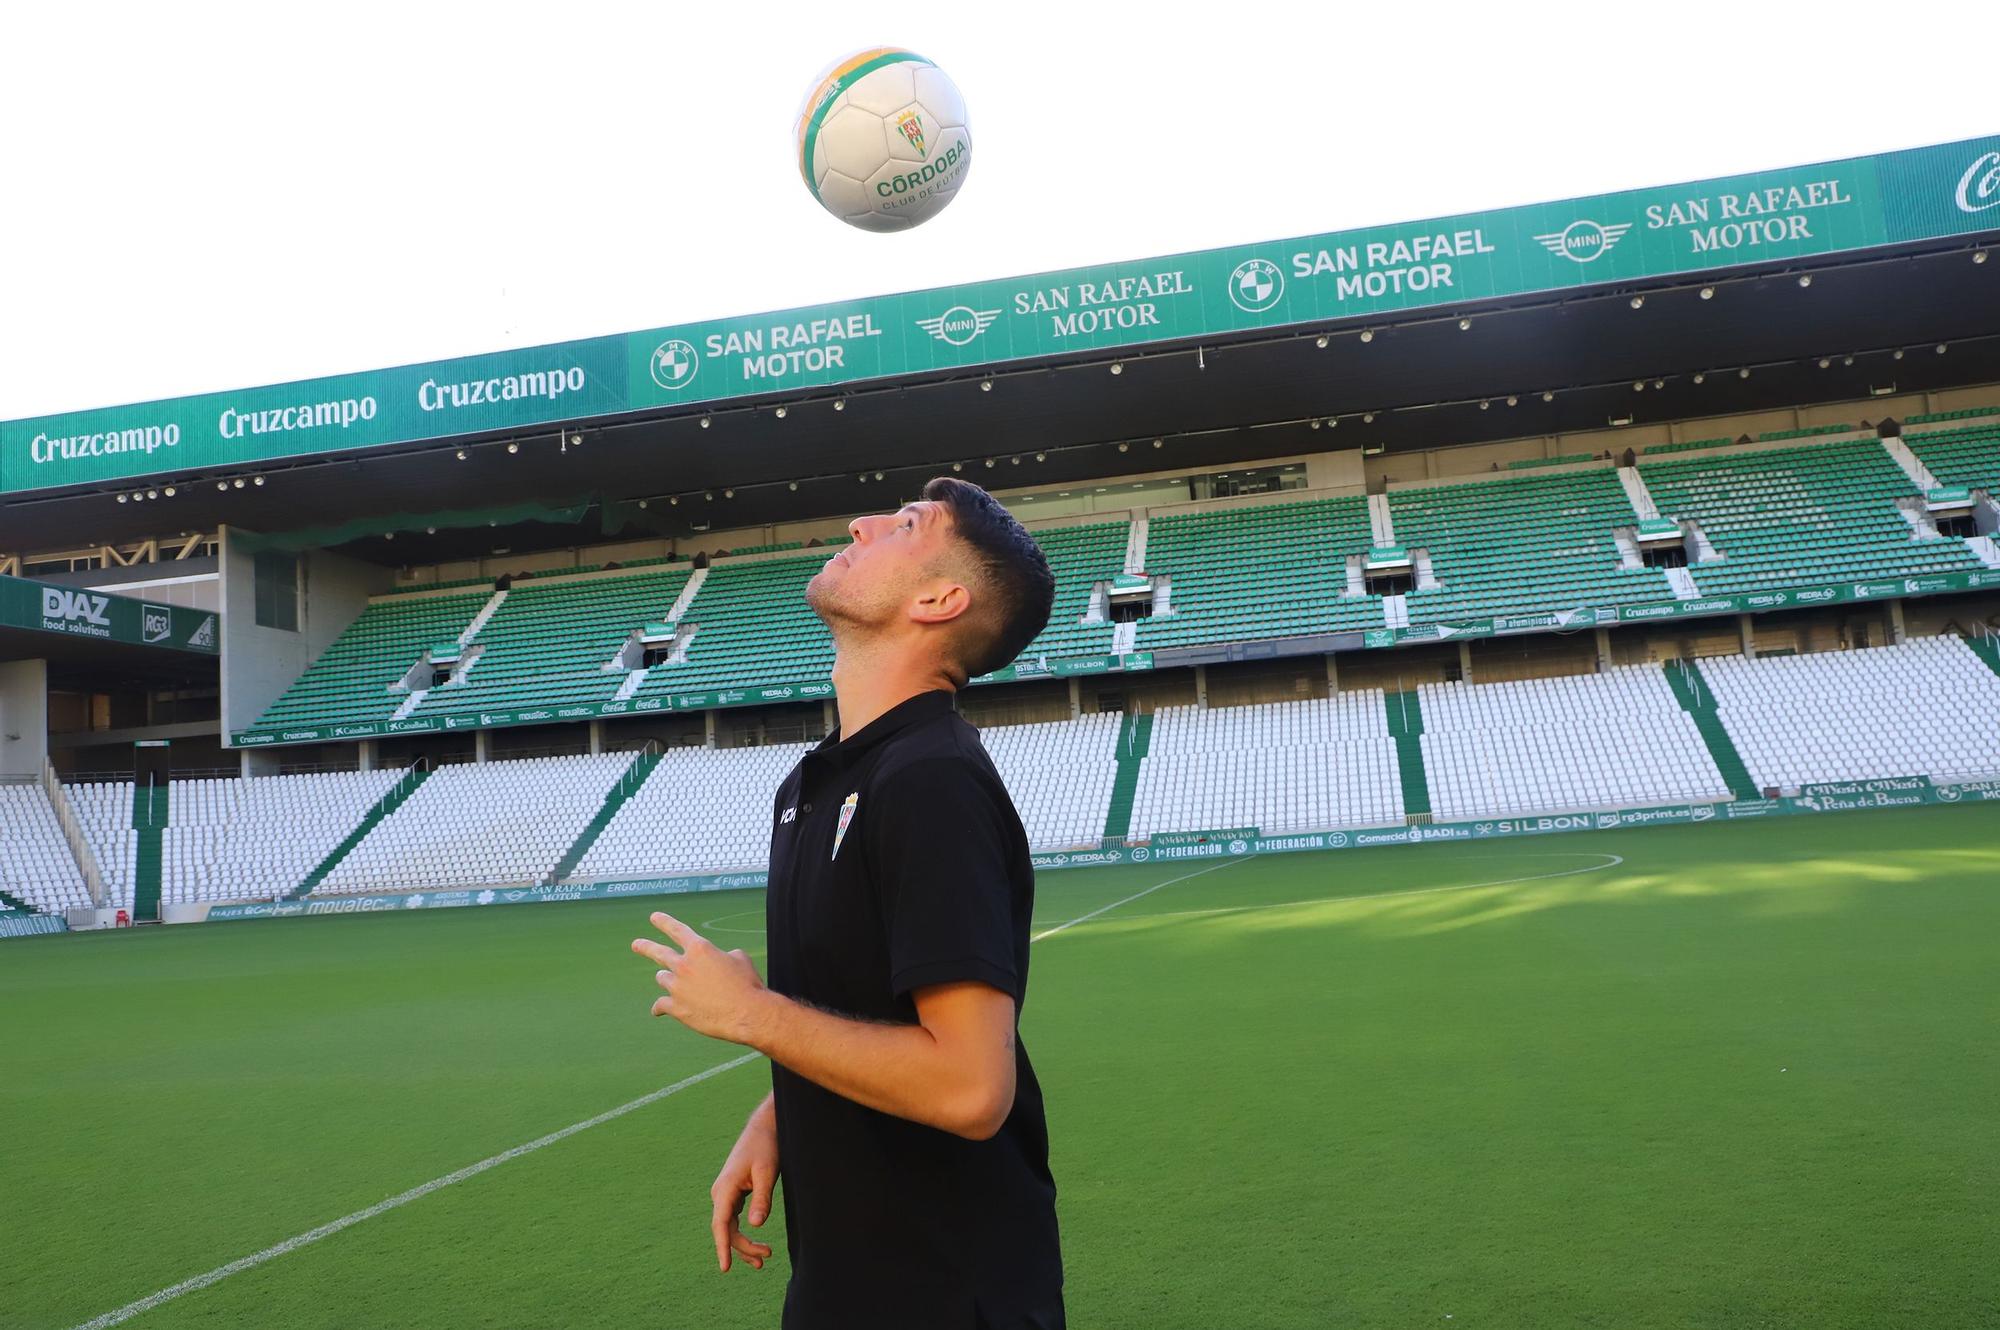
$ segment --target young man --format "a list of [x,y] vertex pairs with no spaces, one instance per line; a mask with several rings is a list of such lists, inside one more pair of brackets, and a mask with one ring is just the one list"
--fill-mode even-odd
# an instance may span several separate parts
[[1048,623],[1055,585],[1045,558],[1021,525],[979,486],[939,477],[899,512],[854,520],[853,539],[811,580],[806,598],[834,635],[839,727],[789,775],[776,797],[767,901],[768,989],[743,951],[724,953],[667,914],[651,918],[680,950],[641,938],[632,947],[661,964],[655,1015],[671,1015],[698,1032],[756,1048],[772,1060],[773,1092],[755,1109],[711,1189],[718,1264],[727,1272],[735,1255],[760,1270],[771,1249],[740,1232],[737,1215],[748,1193],[751,1227],[763,1224],[781,1171],[791,1272],[782,1323],[787,1330],[866,1326],[870,1330],[1056,1330],[1064,1325],[1061,1261],[1041,1091],[1016,1030],[1027,983],[1033,879],[1026,837],[1007,792],[972,728],[954,713],[951,695],[971,677],[1010,663]]

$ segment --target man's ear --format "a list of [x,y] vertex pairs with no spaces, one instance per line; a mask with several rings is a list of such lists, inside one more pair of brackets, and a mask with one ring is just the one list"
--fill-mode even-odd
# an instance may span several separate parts
[[909,613],[912,621],[922,623],[947,623],[959,618],[970,610],[972,602],[970,591],[961,583],[948,580],[937,580],[927,584],[912,600]]

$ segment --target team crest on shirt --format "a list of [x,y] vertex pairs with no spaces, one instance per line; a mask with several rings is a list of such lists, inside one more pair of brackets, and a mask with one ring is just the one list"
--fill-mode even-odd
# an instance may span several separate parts
[[830,861],[836,859],[850,825],[857,810],[859,794],[855,792],[846,797],[840,809]]

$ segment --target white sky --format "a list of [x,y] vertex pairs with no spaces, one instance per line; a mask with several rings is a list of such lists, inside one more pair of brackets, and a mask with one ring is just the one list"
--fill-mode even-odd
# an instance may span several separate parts
[[[1991,25],[1968,0],[1847,3],[1445,4],[1218,3],[691,3],[390,4],[209,6],[10,4],[0,20],[0,419],[308,377],[814,302],[1691,179],[1964,138],[2000,129]],[[915,232],[876,236],[844,228],[813,203],[792,162],[791,120],[813,74],[838,56],[873,43],[909,46],[941,64],[966,94],[976,150],[969,181],[947,212]]]

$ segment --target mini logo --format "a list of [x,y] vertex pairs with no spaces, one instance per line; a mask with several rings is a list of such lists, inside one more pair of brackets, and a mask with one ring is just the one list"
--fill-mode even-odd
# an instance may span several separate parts
[[1988,152],[1976,159],[1968,168],[1957,185],[1955,200],[1959,209],[1969,213],[1983,211],[2000,205],[2000,152]]
[[1228,289],[1231,300],[1240,309],[1248,313],[1262,313],[1272,308],[1283,295],[1283,275],[1277,265],[1260,257],[1240,262],[1231,274]]
[[1715,814],[1714,805],[1696,805],[1691,807],[1690,812],[1691,820],[1697,822],[1711,820]]
[[187,645],[191,647],[213,648],[215,644],[215,617],[211,615],[202,622],[189,637]]
[[797,811],[796,806],[782,810],[779,821],[781,825],[792,824],[795,820]]
[[989,328],[999,315],[1000,310],[976,310],[964,305],[950,307],[940,315],[915,321],[917,325],[933,337],[952,346],[964,346],[975,340]]
[[895,126],[904,139],[918,152],[921,158],[927,158],[927,150],[922,119],[915,111],[905,110],[897,115]]
[[1949,786],[1939,786],[1936,791],[1937,798],[1943,802],[1955,802],[1960,800],[1961,792],[1957,787]]
[[425,897],[420,893],[411,895],[405,899],[405,908],[414,909],[422,907]]
[[850,825],[855,815],[858,804],[858,792],[850,794],[843,802],[840,811],[830,861],[836,859]]
[[1349,838],[1346,833],[1337,831],[1330,834],[1327,838],[1327,844],[1332,847],[1337,848],[1345,847],[1348,843]]
[[167,640],[170,635],[171,627],[170,611],[166,607],[147,604],[142,607],[142,638],[145,643],[153,643]]
[[1249,848],[1247,841],[1240,839],[1232,839],[1228,845],[1230,855],[1241,855],[1247,852]]
[[1138,847],[1131,850],[1131,861],[1136,863],[1149,861],[1151,854],[1147,847]]
[[1588,219],[1578,219],[1559,232],[1537,235],[1533,238],[1555,255],[1581,264],[1591,262],[1610,250],[1630,229],[1631,223],[1604,225]]
[[671,339],[660,344],[652,354],[650,364],[652,378],[663,389],[676,391],[687,386],[696,375],[699,365],[699,356],[692,344],[680,339]]
[[1621,818],[1620,814],[1615,813],[1602,813],[1597,816],[1597,825],[1599,829],[1608,829],[1620,826]]

